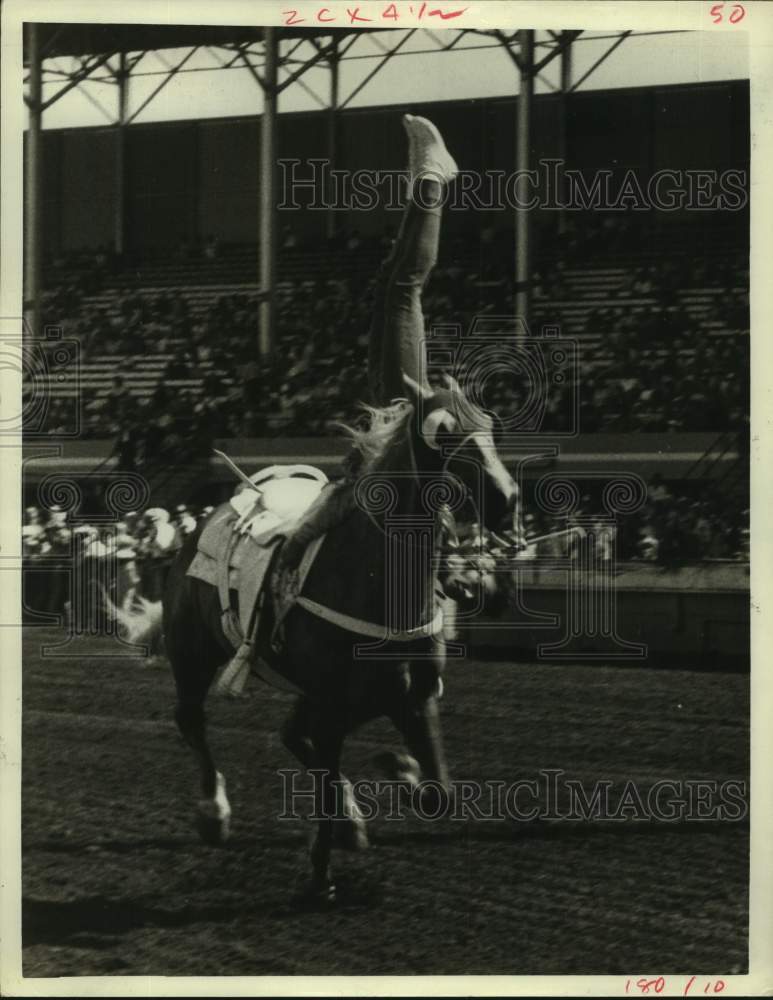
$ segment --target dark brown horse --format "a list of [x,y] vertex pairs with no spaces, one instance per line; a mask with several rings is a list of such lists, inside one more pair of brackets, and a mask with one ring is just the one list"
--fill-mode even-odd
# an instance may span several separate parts
[[[340,760],[346,734],[369,720],[385,715],[395,723],[431,794],[442,799],[449,782],[438,716],[439,681],[445,657],[436,600],[438,535],[433,529],[444,505],[495,530],[515,516],[518,488],[496,454],[490,417],[471,404],[451,377],[444,388],[430,389],[424,374],[421,291],[436,258],[440,219],[438,194],[456,169],[436,130],[427,121],[406,116],[415,186],[395,245],[378,281],[368,374],[377,406],[367,408],[366,427],[351,433],[361,457],[349,515],[328,529],[302,591],[307,603],[294,605],[284,622],[284,651],[278,670],[302,692],[281,734],[285,745],[305,767],[318,769],[324,776],[318,783],[318,831],[312,851],[312,893],[331,899],[330,859],[334,816],[345,815],[361,838],[364,830],[350,789],[340,776]],[[206,737],[204,702],[217,671],[234,653],[222,630],[217,589],[185,574],[195,553],[195,538],[190,538],[170,572],[163,601],[163,636],[177,687],[176,722],[199,761],[203,797],[199,805],[202,831],[213,840],[226,837],[230,813],[223,776],[217,771]],[[157,610],[146,605],[129,630],[133,638],[142,641]],[[432,169],[434,180],[416,172],[424,163]],[[319,605],[334,612],[334,622],[319,614]],[[375,624],[385,640],[372,639]]]
[[[354,487],[357,502],[350,516],[327,534],[302,590],[307,598],[363,623],[382,624],[385,643],[331,623],[301,605],[293,608],[285,620],[285,649],[279,667],[283,676],[302,691],[282,732],[283,743],[305,767],[318,769],[326,776],[318,784],[320,824],[312,852],[313,892],[329,899],[333,893],[329,870],[334,817],[347,817],[360,843],[365,831],[339,769],[346,734],[368,721],[384,715],[393,721],[421,771],[414,779],[428,782],[424,794],[437,795],[449,782],[438,715],[438,681],[444,666],[444,644],[437,617],[438,532],[433,531],[441,505],[468,509],[470,517],[494,528],[512,522],[517,488],[496,455],[486,417],[480,413],[475,426],[458,423],[462,412],[470,421],[471,407],[454,405],[455,391],[440,390],[423,400],[406,401],[371,414],[372,426],[359,442],[367,457]],[[227,837],[230,813],[223,776],[218,772],[207,741],[204,702],[217,671],[233,656],[233,649],[222,631],[220,605],[216,588],[185,574],[196,551],[196,536],[190,536],[169,573],[163,601],[163,640],[177,686],[176,722],[196,755],[200,769],[202,798],[199,803],[199,830],[207,840],[222,841]],[[148,606],[133,618],[131,636],[136,641],[147,641],[154,621],[158,626],[158,606]],[[442,432],[433,431],[431,446],[415,420],[426,404],[434,407],[433,428],[442,409]]]

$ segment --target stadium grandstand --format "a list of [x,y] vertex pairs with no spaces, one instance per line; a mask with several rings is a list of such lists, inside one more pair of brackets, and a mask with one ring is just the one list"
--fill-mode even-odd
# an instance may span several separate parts
[[[8,881],[27,994],[71,978],[114,977],[107,991],[200,991],[273,990],[280,975],[301,992],[331,975],[345,992],[381,975],[422,978],[419,990],[518,993],[529,974],[568,993],[739,994],[759,970],[761,871],[749,823],[760,824],[765,666],[758,660],[765,603],[750,569],[750,255],[750,197],[750,96],[760,99],[763,4],[731,31],[741,4],[707,4],[695,31],[698,4],[337,3],[316,9],[318,16],[403,12],[405,21],[382,27],[175,25],[174,19],[230,17],[234,7],[171,1],[141,7],[165,24],[32,23],[26,5],[14,23],[3,4],[3,54],[22,55],[27,116],[24,137],[24,324],[8,319],[3,367],[23,369],[22,552],[3,551],[7,569],[21,570],[21,643],[9,628],[9,707],[24,703],[6,761],[20,794],[22,879]],[[512,22],[558,9],[569,11],[556,31]],[[640,28],[643,8],[663,31],[612,27],[627,11]],[[256,19],[270,6],[258,2],[232,16]]]
[[[642,211],[634,196],[610,206],[561,209],[546,196],[528,216],[478,190],[446,212],[441,258],[424,297],[428,331],[523,315],[532,334],[551,329],[578,343],[578,362],[563,386],[551,395],[540,438],[567,435],[571,395],[579,404],[579,436],[564,442],[555,467],[572,471],[593,456],[600,468],[625,466],[655,482],[654,495],[623,532],[622,556],[676,563],[703,558],[748,558],[748,213],[749,101],[747,80],[724,80],[579,90],[581,37],[571,31],[529,47],[519,33],[496,41],[461,31],[460,43],[525,53],[543,70],[529,81],[521,59],[519,95],[352,108],[340,98],[325,109],[281,112],[267,100],[264,115],[135,123],[126,97],[136,54],[152,47],[211,46],[268,67],[270,32],[199,28],[190,39],[158,27],[149,38],[50,25],[37,28],[41,70],[74,55],[109,50],[113,62],[94,55],[92,73],[114,71],[120,94],[118,124],[39,129],[36,140],[38,181],[36,272],[26,271],[33,328],[59,331],[78,342],[78,377],[51,381],[44,433],[73,437],[61,459],[30,461],[25,486],[28,506],[50,469],[125,469],[145,477],[155,506],[204,508],[228,495],[230,474],[211,454],[215,442],[249,468],[276,460],[312,461],[331,472],[342,455],[338,424],[355,418],[365,387],[369,295],[379,262],[392,243],[398,201],[378,197],[363,211],[350,192],[338,190],[325,169],[399,171],[401,163],[397,125],[402,110],[418,112],[437,122],[467,168],[488,177],[559,161],[588,180],[607,171],[614,191],[632,175],[641,192],[659,171],[672,171],[683,190],[702,172],[742,178],[735,197],[696,212],[685,190],[675,209]],[[316,50],[333,81],[345,67],[351,34],[320,36]],[[487,400],[498,413],[518,413],[524,387],[504,377],[489,382]],[[273,40],[287,83],[303,83],[280,57],[304,42],[289,31]],[[274,211],[265,208],[266,144],[272,143]],[[89,67],[82,63],[63,87],[83,91]],[[603,51],[611,62],[617,46],[632,43],[622,31]],[[558,88],[539,87],[541,75],[555,68]],[[384,56],[376,67],[385,73],[397,57]]]

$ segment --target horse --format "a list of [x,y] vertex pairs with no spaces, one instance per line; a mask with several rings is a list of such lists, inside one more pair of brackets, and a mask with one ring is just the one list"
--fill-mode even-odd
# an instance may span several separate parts
[[[428,814],[440,813],[450,784],[439,718],[438,695],[445,659],[445,645],[436,610],[439,534],[434,528],[441,508],[474,505],[470,518],[498,531],[517,517],[517,486],[496,453],[490,417],[468,402],[456,382],[439,389],[427,389],[405,376],[409,397],[382,408],[369,407],[367,427],[351,432],[363,463],[353,487],[358,499],[351,513],[325,536],[303,586],[304,596],[347,617],[352,626],[331,622],[297,602],[284,619],[284,651],[275,669],[301,692],[281,731],[282,743],[306,769],[317,768],[318,828],[312,850],[309,895],[330,900],[336,898],[330,863],[335,818],[347,817],[356,843],[366,842],[363,824],[346,779],[339,772],[345,736],[367,722],[384,715],[394,723],[419,770],[412,777],[433,802],[424,803]],[[208,743],[204,703],[218,670],[230,660],[234,651],[223,630],[217,588],[185,574],[196,552],[201,526],[184,543],[169,572],[163,598],[163,618],[157,605],[148,603],[132,616],[132,642],[147,642],[162,626],[165,651],[171,665],[177,692],[175,723],[198,760],[202,796],[197,806],[201,837],[216,843],[227,839],[231,815],[224,776],[218,771]],[[387,641],[369,650],[355,623],[378,623]],[[271,572],[281,572],[281,560]]]
[[[348,487],[353,501],[343,517],[327,529],[299,596],[283,620],[284,643],[280,659],[271,666],[301,693],[280,732],[284,745],[306,769],[315,768],[318,825],[311,852],[310,896],[323,900],[336,899],[330,867],[335,818],[346,817],[355,842],[365,842],[364,825],[349,785],[339,770],[346,735],[369,721],[385,715],[395,724],[408,751],[412,777],[435,814],[450,801],[450,782],[437,706],[445,658],[442,619],[437,610],[439,532],[435,530],[441,509],[468,510],[471,519],[495,531],[519,521],[518,488],[496,452],[493,417],[473,403],[450,374],[443,385],[431,386],[422,365],[424,327],[420,303],[422,289],[436,259],[440,219],[438,194],[457,169],[436,129],[424,119],[404,116],[416,182],[398,237],[378,281],[370,346],[369,373],[375,405],[366,406],[363,425],[348,429],[359,463]],[[217,769],[207,739],[204,703],[217,671],[234,655],[223,629],[217,587],[186,575],[196,551],[198,532],[188,538],[168,574],[161,615],[157,606],[146,604],[131,619],[130,638],[142,642],[161,626],[177,692],[175,722],[198,760],[202,795],[198,808],[200,833],[210,840],[221,841],[227,836],[231,813],[224,776]],[[268,576],[282,572],[281,549]],[[427,164],[434,169],[434,181],[418,176]],[[265,596],[270,614],[272,585]]]

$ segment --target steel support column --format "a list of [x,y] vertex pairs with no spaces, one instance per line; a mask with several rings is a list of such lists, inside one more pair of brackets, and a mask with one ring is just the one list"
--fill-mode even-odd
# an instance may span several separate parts
[[24,199],[26,212],[25,225],[24,281],[24,314],[33,336],[42,336],[41,321],[41,252],[42,218],[42,57],[37,24],[31,22],[26,25],[28,36],[29,81],[28,94],[29,124],[27,135],[25,170]]
[[117,115],[114,144],[114,231],[113,241],[115,255],[120,258],[125,252],[126,244],[126,132],[129,74],[126,54],[121,52],[119,56],[119,68],[116,74],[117,92]]
[[[338,156],[338,112],[339,90],[339,63],[340,59],[337,41],[332,42],[332,50],[328,58],[330,73],[330,82],[329,103],[327,111],[327,155],[330,170],[335,169]],[[326,193],[329,203],[326,216],[326,238],[331,241],[335,238],[337,231],[337,213],[333,203],[334,186],[331,182],[331,190]]]
[[[568,128],[567,123],[568,95],[572,85],[572,52],[573,44],[571,40],[562,50],[560,56],[560,82],[558,135],[559,139],[559,158],[566,163],[568,148],[567,140]],[[561,208],[559,212],[558,225],[559,234],[563,235],[566,231],[567,215],[565,208]],[[566,38],[570,33],[562,31],[562,40]],[[563,206],[563,197],[560,202]]]
[[[531,115],[533,96],[534,31],[529,29],[519,30],[519,63],[520,86],[517,108],[516,167],[520,178],[530,169]],[[531,186],[519,180],[515,224],[515,314],[528,322],[530,305],[530,211],[526,206],[534,194]]]
[[264,30],[264,64],[262,81],[264,102],[261,124],[259,250],[260,255],[259,274],[261,298],[259,312],[258,352],[261,359],[268,359],[273,353],[275,334],[276,302],[277,215],[276,204],[276,140],[278,53],[278,33],[276,28],[266,26]]

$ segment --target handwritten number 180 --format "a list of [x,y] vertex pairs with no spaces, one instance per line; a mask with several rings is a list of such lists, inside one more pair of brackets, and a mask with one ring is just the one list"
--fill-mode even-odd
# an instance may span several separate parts
[[[626,982],[625,989],[626,994],[633,992],[640,995],[661,994],[668,984],[662,975],[656,978],[648,979],[643,977],[633,981],[629,978]],[[707,995],[720,994],[725,988],[725,982],[721,979],[709,980],[703,986],[703,993]],[[691,976],[682,990],[682,996],[686,997],[691,994],[691,990],[696,982],[696,976]],[[695,987],[696,992],[700,990],[700,982]]]
[[[744,7],[740,4],[733,4],[731,11],[727,19],[731,24],[735,24],[741,21],[744,17],[746,12]],[[717,3],[712,6],[710,13],[715,24],[721,23],[724,19],[723,12],[725,5],[724,3]]]

